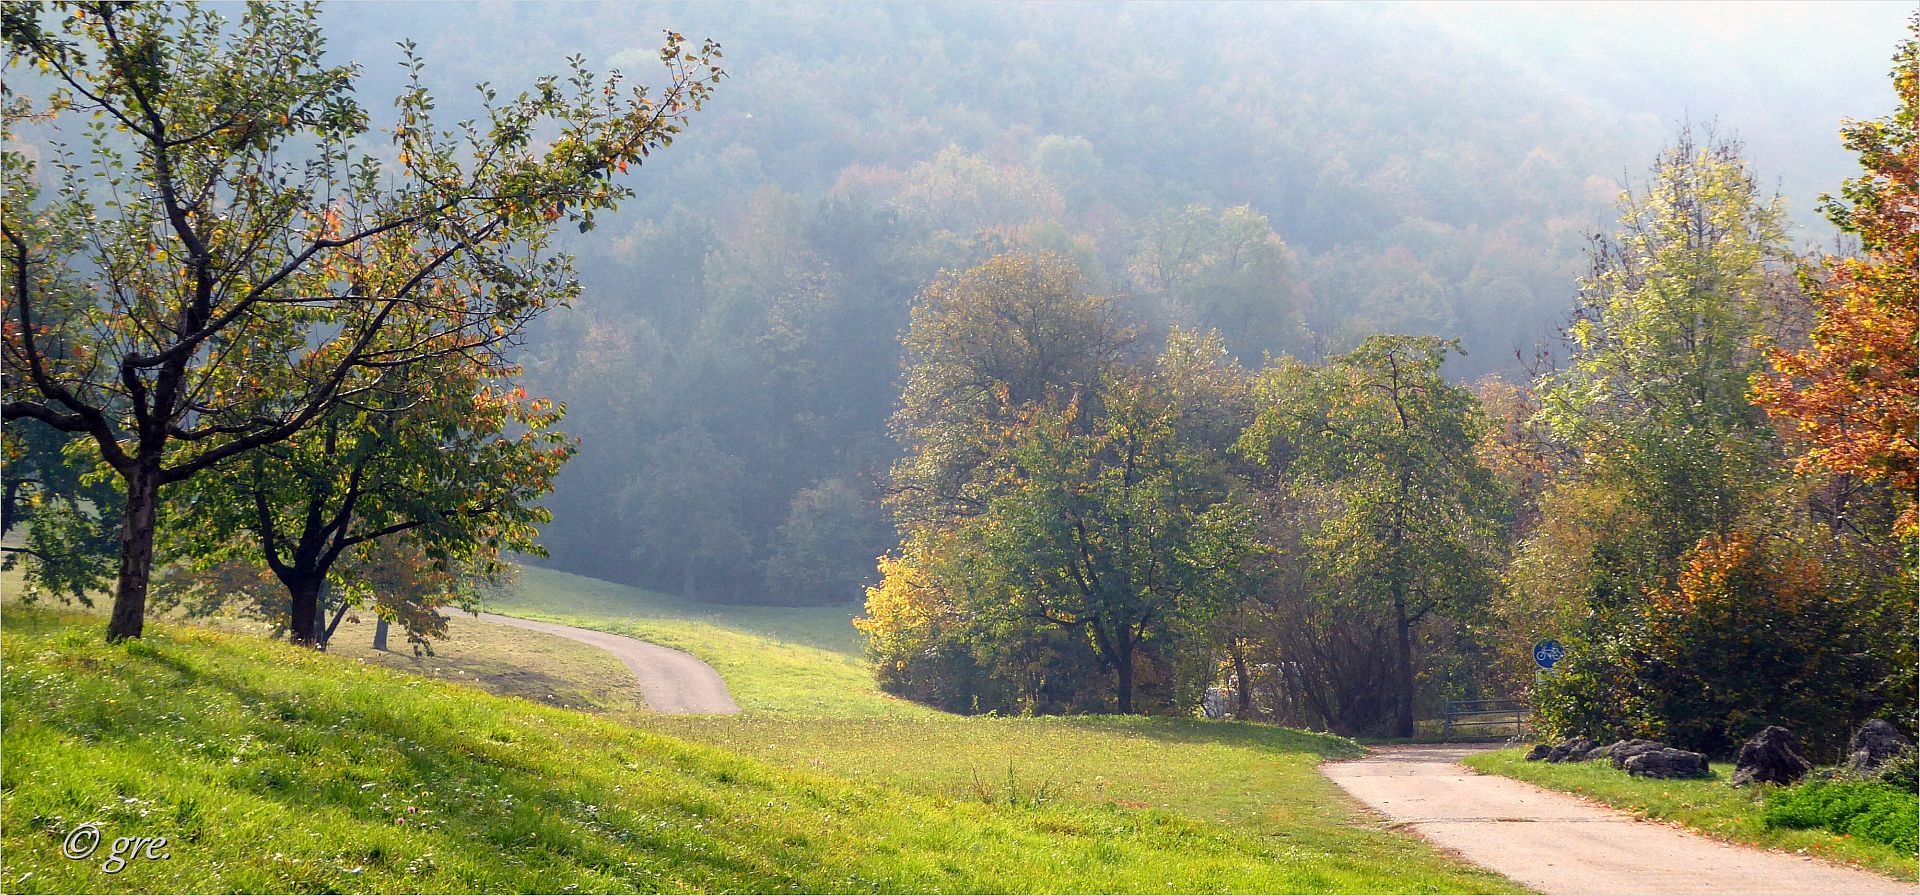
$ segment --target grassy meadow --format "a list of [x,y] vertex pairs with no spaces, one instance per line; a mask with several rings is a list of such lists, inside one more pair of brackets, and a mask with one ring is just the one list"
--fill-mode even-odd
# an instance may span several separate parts
[[1766,827],[1761,820],[1767,796],[1775,786],[1763,784],[1737,788],[1728,785],[1734,767],[1729,763],[1710,763],[1715,778],[1694,780],[1660,780],[1635,778],[1604,763],[1550,763],[1525,761],[1523,748],[1480,753],[1465,760],[1465,764],[1482,772],[1503,775],[1551,789],[1578,794],[1646,818],[1672,822],[1720,839],[1807,855],[1858,866],[1905,880],[1917,880],[1916,856],[1888,845],[1823,831]]
[[688,652],[711,664],[728,683],[736,702],[747,712],[821,718],[927,717],[935,711],[879,692],[865,664],[850,608],[700,604],[642,589],[531,566],[525,569],[517,585],[489,601],[489,611],[623,634]]
[[[142,642],[104,644],[96,615],[9,606],[5,611],[3,719],[8,765],[35,771],[7,776],[0,816],[4,829],[4,887],[9,892],[367,891],[1152,892],[1507,892],[1507,881],[1454,863],[1412,840],[1357,825],[1343,802],[1304,793],[1273,798],[1325,803],[1319,810],[1257,822],[1253,787],[1310,780],[1313,761],[1353,750],[1345,741],[1229,725],[1081,719],[1079,740],[1057,740],[1075,725],[1018,727],[1006,719],[948,745],[927,738],[958,732],[966,720],[939,719],[936,727],[878,732],[885,737],[814,760],[780,750],[821,744],[844,719],[784,743],[773,734],[795,720],[772,713],[766,739],[735,726],[732,737],[765,742],[753,751],[696,743],[615,717],[544,706],[337,655],[315,654],[248,634],[157,623]],[[881,756],[972,753],[984,764],[1036,750],[1079,754],[1050,770],[1053,783],[972,789],[919,780],[911,767],[857,775]],[[136,860],[114,875],[59,854],[64,835],[83,821],[99,822],[106,837],[166,836],[167,858]],[[1260,766],[1262,754],[1277,769],[1234,801],[1228,779]],[[1216,779],[1176,803],[1173,773],[1185,760],[1196,777]],[[1214,770],[1199,760],[1239,757]],[[1096,767],[1113,794],[1102,800]]]

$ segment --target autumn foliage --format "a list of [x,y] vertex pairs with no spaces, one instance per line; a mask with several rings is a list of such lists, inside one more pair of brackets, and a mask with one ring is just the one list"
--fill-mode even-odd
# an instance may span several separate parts
[[1806,444],[1797,461],[1800,471],[1848,475],[1889,484],[1904,507],[1894,527],[1901,538],[1915,536],[1916,439],[1920,324],[1916,219],[1920,219],[1915,180],[1920,177],[1914,133],[1920,98],[1920,52],[1910,38],[1895,56],[1894,79],[1901,107],[1890,119],[1850,123],[1842,132],[1847,146],[1859,154],[1866,174],[1847,183],[1842,198],[1828,200],[1828,214],[1843,229],[1859,237],[1861,256],[1828,259],[1816,283],[1817,322],[1806,350],[1773,352],[1775,373],[1757,380],[1756,401],[1775,417],[1789,423]]

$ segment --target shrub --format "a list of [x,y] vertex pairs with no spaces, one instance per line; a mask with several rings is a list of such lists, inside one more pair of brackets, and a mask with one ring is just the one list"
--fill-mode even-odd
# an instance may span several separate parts
[[1920,791],[1920,756],[1913,747],[1909,747],[1890,759],[1875,772],[1874,777],[1882,784],[1906,792]]
[[1769,795],[1762,819],[1767,826],[1806,829],[1818,828],[1891,845],[1912,852],[1920,849],[1920,797],[1911,791],[1897,789],[1877,782],[1832,781],[1810,783],[1799,787],[1781,790]]

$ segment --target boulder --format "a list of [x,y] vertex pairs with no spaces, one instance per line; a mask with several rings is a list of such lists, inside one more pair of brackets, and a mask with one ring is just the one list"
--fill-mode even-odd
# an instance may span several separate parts
[[1207,688],[1203,695],[1202,710],[1207,719],[1221,719],[1228,718],[1232,713],[1235,695],[1233,691],[1225,687],[1213,686]]
[[1551,752],[1553,747],[1547,744],[1535,744],[1525,757],[1525,761],[1540,761],[1546,758]]
[[1666,745],[1654,741],[1636,738],[1618,741],[1606,747],[1591,751],[1585,758],[1590,759],[1606,759],[1616,768],[1624,769],[1627,760],[1635,755],[1667,748]]
[[1631,776],[1665,779],[1711,777],[1705,755],[1669,747],[1661,747],[1657,749],[1634,753],[1625,760],[1624,768]]
[[1580,761],[1595,745],[1590,739],[1583,737],[1574,737],[1566,740],[1551,749],[1544,759],[1549,763],[1559,763],[1569,761]]
[[1849,747],[1848,769],[1858,774],[1867,775],[1875,773],[1889,760],[1911,745],[1911,741],[1897,728],[1881,719],[1873,719],[1864,724],[1852,737]]
[[1803,746],[1796,736],[1780,726],[1767,726],[1740,748],[1736,758],[1736,767],[1730,783],[1737,787],[1751,783],[1792,784],[1804,778],[1812,769],[1812,765],[1802,754]]

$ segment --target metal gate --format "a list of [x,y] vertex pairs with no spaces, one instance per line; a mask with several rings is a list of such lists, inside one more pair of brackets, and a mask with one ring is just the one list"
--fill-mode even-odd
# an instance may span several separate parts
[[1488,729],[1511,726],[1516,735],[1524,730],[1532,709],[1526,700],[1497,699],[1493,700],[1470,700],[1450,701],[1446,704],[1443,737],[1452,737],[1456,731],[1471,729]]

